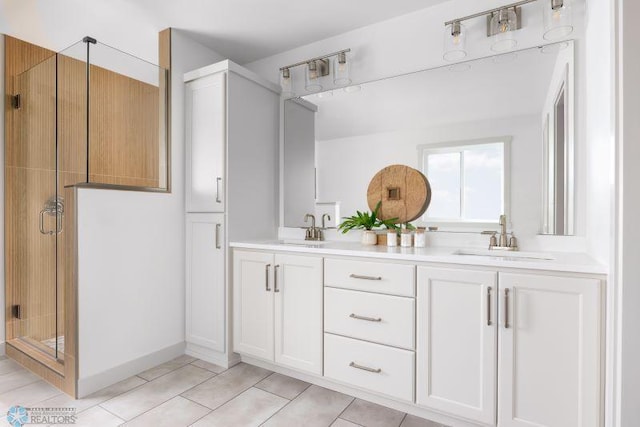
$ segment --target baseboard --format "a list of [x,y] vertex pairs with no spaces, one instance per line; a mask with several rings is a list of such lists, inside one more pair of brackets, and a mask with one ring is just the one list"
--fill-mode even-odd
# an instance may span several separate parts
[[0,344],[0,356],[5,356],[6,354],[5,346],[6,342],[5,341],[1,341]]
[[125,363],[97,374],[84,378],[79,378],[77,384],[77,394],[78,398],[83,398],[90,394],[158,365],[185,354],[185,343],[181,342]]
[[400,411],[431,420],[438,423],[453,427],[482,427],[486,425],[475,423],[457,418],[451,417],[441,413],[428,410],[411,403],[398,401],[375,393],[370,392],[317,375],[302,372],[280,366],[270,362],[248,356],[243,355],[239,356],[242,362],[250,364],[329,389]]
[[231,367],[240,362],[240,356],[234,353],[230,354],[218,352],[196,344],[186,342],[185,354],[202,360],[211,363],[227,368]]

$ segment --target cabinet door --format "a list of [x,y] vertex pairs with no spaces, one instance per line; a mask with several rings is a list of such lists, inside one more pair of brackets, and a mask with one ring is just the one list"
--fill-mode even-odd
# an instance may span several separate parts
[[225,352],[225,250],[224,219],[223,214],[187,214],[186,226],[186,341],[220,352]]
[[591,279],[519,274],[500,273],[500,284],[501,320],[499,336],[500,348],[499,359],[499,425],[503,427],[593,427],[601,425],[600,400],[600,320],[601,316],[600,281]]
[[274,357],[274,339],[273,282],[272,277],[274,258],[272,254],[259,252],[240,251],[236,250],[233,254],[234,314],[234,351],[272,361]]
[[423,406],[489,424],[496,424],[496,382],[497,338],[496,317],[497,273],[492,272],[418,267],[417,319],[417,403]]
[[226,84],[225,73],[218,73],[191,82],[186,85],[185,114],[186,160],[186,212],[223,212],[225,207],[224,198],[224,178],[226,127]]
[[323,308],[322,258],[316,257],[285,255],[276,254],[275,259],[274,282],[275,304],[275,362],[281,365],[322,375]]

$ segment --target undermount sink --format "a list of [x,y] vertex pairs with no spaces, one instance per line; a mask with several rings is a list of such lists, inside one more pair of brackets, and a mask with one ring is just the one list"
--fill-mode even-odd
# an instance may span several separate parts
[[508,251],[477,249],[458,249],[452,253],[453,255],[476,256],[495,258],[510,260],[534,261],[537,260],[555,260],[555,258],[549,254],[534,252]]
[[326,242],[322,241],[292,240],[281,240],[278,244],[287,245],[311,247],[323,246],[322,245]]

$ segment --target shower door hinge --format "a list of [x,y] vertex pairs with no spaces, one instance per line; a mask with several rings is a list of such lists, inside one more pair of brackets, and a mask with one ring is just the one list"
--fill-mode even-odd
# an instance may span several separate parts
[[11,309],[12,317],[17,319],[21,319],[21,307],[18,303],[17,305],[12,305]]
[[21,96],[20,94],[16,94],[16,95],[11,96],[11,103],[13,108],[16,109],[20,109],[21,107]]

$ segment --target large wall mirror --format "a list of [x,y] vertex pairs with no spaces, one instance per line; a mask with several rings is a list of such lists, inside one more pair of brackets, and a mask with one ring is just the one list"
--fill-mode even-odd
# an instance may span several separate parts
[[404,164],[422,170],[430,180],[433,194],[431,207],[414,225],[436,225],[443,229],[479,230],[497,224],[500,214],[507,214],[514,229],[521,234],[550,234],[571,235],[575,233],[573,136],[574,132],[574,47],[572,42],[564,42],[361,84],[284,101],[283,222],[284,227],[302,227],[305,213],[323,213],[329,205],[331,210],[344,217],[367,208],[366,194],[368,183],[378,170],[392,164]]

